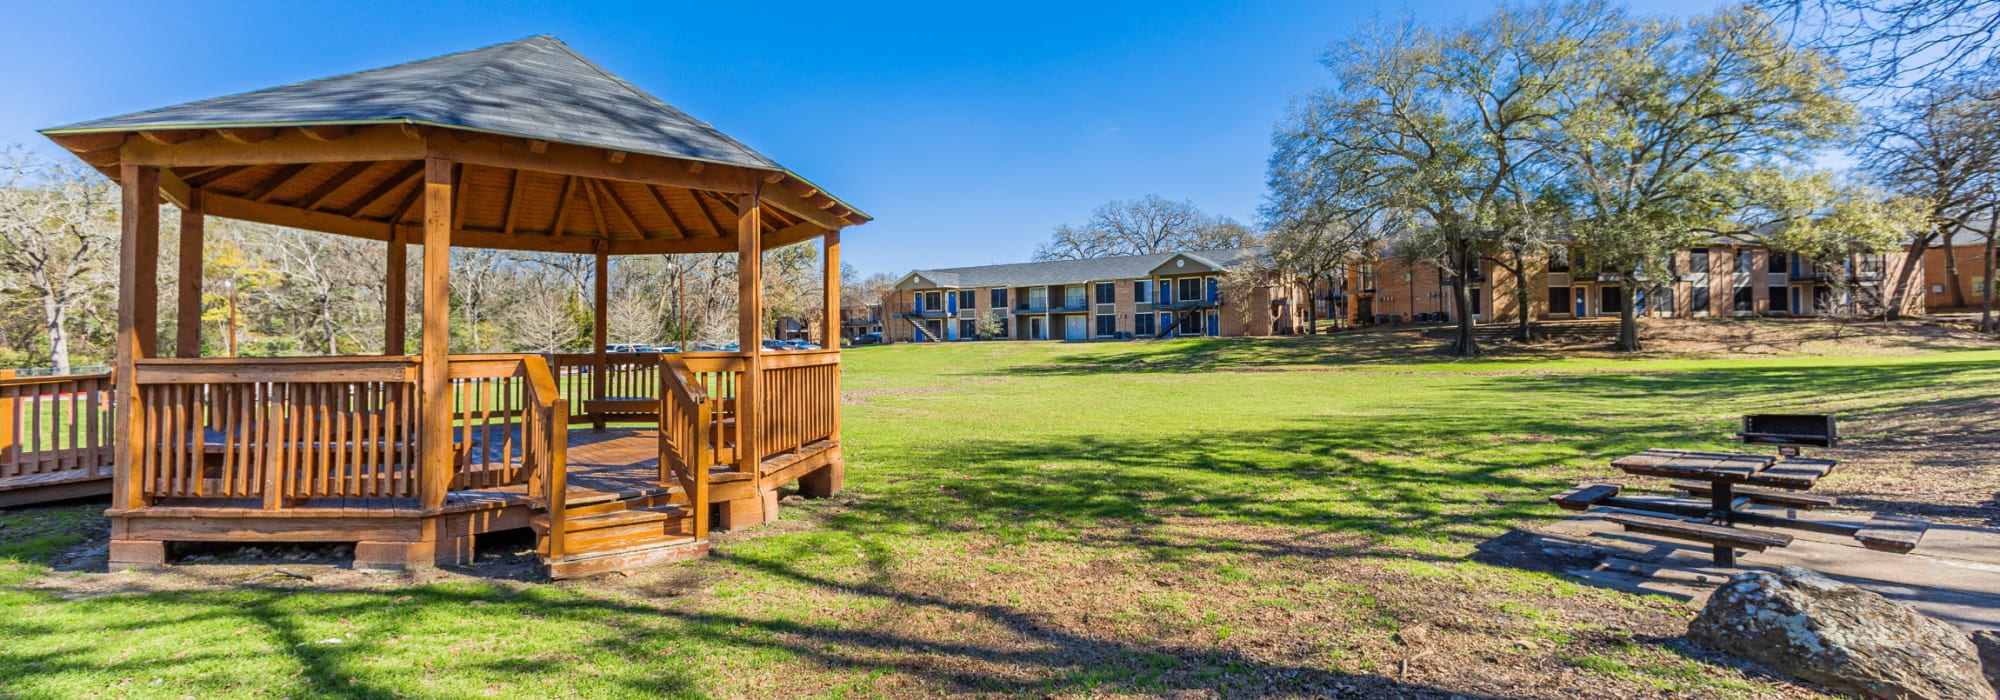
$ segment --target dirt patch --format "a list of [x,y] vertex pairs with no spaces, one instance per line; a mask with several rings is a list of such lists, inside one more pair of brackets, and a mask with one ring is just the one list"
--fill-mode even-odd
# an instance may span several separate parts
[[[1521,358],[1580,357],[1737,358],[1804,356],[1910,355],[1959,350],[2000,348],[2000,341],[1964,324],[1923,321],[1861,321],[1845,323],[1816,319],[1670,319],[1650,318],[1640,319],[1640,338],[1645,350],[1637,355],[1617,352],[1609,346],[1616,334],[1616,322],[1604,322],[1596,334],[1557,333],[1532,343],[1496,342],[1484,346],[1491,356]],[[1448,334],[1431,331],[1430,336],[1448,338]]]

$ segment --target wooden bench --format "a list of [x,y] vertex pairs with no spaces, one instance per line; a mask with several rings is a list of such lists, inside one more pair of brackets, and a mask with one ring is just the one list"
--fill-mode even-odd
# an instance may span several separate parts
[[[1837,498],[1792,492],[1746,487],[1739,487],[1732,490],[1734,495],[1755,504],[1809,510],[1837,505]],[[1709,497],[1713,492],[1713,487],[1711,483],[1695,481],[1675,481],[1670,484],[1672,488],[1685,492],[1694,497]]]
[[1854,534],[1855,538],[1868,549],[1898,553],[1906,553],[1914,549],[1930,525],[1929,520],[1877,515]]
[[660,400],[640,397],[608,397],[603,399],[585,400],[584,405],[585,412],[594,416],[636,416],[645,417],[657,421],[660,415]]
[[1550,501],[1563,509],[1575,511],[1584,511],[1609,498],[1617,496],[1622,490],[1622,486],[1606,484],[1585,484],[1550,497]]
[[1794,539],[1789,534],[1758,531],[1669,518],[1620,513],[1604,515],[1605,520],[1622,525],[1627,531],[1712,544],[1714,564],[1723,567],[1734,567],[1734,549],[1739,548],[1754,551],[1764,551],[1769,548],[1788,546]]

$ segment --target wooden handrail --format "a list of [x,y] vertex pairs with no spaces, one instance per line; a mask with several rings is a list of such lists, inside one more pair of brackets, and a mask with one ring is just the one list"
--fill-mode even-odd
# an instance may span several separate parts
[[35,386],[87,380],[109,380],[112,375],[108,372],[101,373],[39,376],[29,377],[16,377],[0,378],[0,387]]
[[719,444],[722,438],[720,421],[716,419],[716,406],[687,362],[671,353],[661,356],[660,392],[660,464],[662,482],[676,482],[681,486],[693,519],[693,533],[696,540],[705,539],[708,530],[709,480],[708,470],[713,462],[714,447],[711,440]]
[[671,372],[673,381],[667,381],[668,377],[663,376],[663,397],[669,392],[679,392],[685,401],[691,404],[699,404],[708,401],[705,389],[691,380],[693,373],[686,361],[670,353],[662,355],[661,362]]

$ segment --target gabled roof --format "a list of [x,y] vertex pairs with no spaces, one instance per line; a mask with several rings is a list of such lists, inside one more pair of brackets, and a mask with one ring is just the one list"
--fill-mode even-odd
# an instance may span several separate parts
[[1177,257],[1186,256],[1200,260],[1214,269],[1226,270],[1248,256],[1263,256],[1266,250],[1262,246],[1237,249],[1109,257],[1078,260],[1064,260],[951,268],[914,270],[896,283],[897,289],[1004,287],[1025,287],[1076,284],[1097,281],[1149,278],[1158,267]]
[[199,128],[404,123],[449,127],[782,172],[780,164],[603,69],[554,37],[544,35],[419,61],[46,129],[45,134],[164,128]]

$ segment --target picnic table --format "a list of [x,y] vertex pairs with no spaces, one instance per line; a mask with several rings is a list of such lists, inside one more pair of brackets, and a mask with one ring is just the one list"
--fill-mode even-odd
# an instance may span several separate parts
[[[1702,542],[1712,545],[1714,565],[1734,568],[1737,548],[1758,551],[1791,545],[1792,535],[1737,527],[1746,524],[1853,536],[1867,548],[1900,553],[1912,550],[1928,526],[1928,521],[1877,515],[1864,524],[1796,518],[1795,511],[1834,506],[1837,499],[1804,493],[1835,468],[1835,460],[1802,457],[1663,449],[1650,449],[1613,460],[1610,465],[1629,474],[1674,479],[1669,486],[1694,497],[1707,496],[1707,503],[1689,499],[1639,499],[1620,497],[1621,486],[1605,484],[1582,485],[1551,498],[1560,507],[1579,511],[1599,506],[1640,513],[1614,512],[1604,517],[1630,531]],[[1749,510],[1752,505],[1773,506],[1795,512],[1784,515]],[[1650,512],[1675,516],[1661,517],[1644,514]]]

